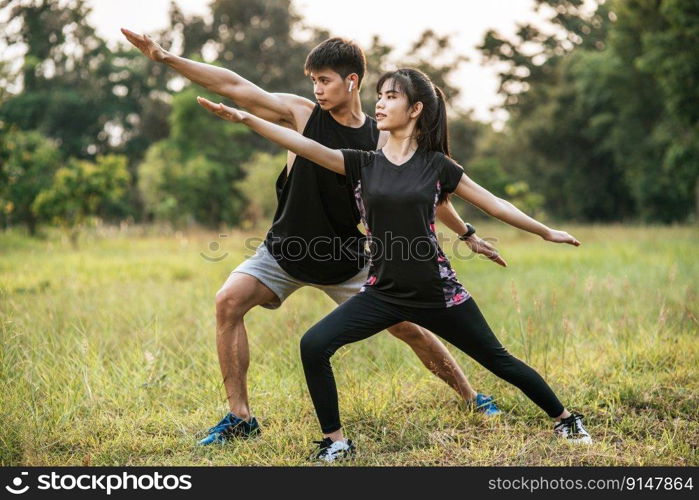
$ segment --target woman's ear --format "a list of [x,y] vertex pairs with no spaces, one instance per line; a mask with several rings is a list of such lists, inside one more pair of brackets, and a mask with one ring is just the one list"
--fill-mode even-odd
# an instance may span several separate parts
[[410,118],[417,118],[420,114],[422,111],[423,107],[423,103],[421,101],[417,101],[411,108],[409,114]]

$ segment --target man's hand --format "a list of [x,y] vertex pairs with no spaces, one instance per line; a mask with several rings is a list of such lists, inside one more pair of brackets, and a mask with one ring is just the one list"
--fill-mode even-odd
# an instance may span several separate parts
[[244,118],[242,112],[234,108],[226,106],[221,103],[216,104],[203,97],[198,96],[197,101],[201,106],[225,120],[237,123],[241,122]]
[[140,50],[145,55],[150,59],[156,62],[161,62],[164,60],[167,53],[164,49],[147,35],[140,35],[124,28],[121,28],[121,31],[130,43]]
[[475,233],[464,241],[474,253],[481,254],[487,257],[495,263],[499,264],[503,267],[507,267],[507,263],[505,261],[491,244],[480,238]]
[[581,244],[578,240],[568,233],[564,231],[561,231],[552,229],[542,238],[548,241],[559,243],[565,243],[570,244],[576,246],[580,246]]

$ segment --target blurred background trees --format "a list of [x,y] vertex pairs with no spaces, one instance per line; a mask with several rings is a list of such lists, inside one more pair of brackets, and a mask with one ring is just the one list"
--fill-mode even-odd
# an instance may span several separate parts
[[552,12],[551,23],[559,28],[554,35],[543,34],[533,26],[522,25],[515,39],[509,40],[493,32],[487,33],[480,48],[488,61],[503,64],[508,68],[500,74],[500,91],[505,97],[505,106],[511,117],[501,138],[503,150],[514,156],[516,174],[544,196],[546,209],[560,217],[585,221],[614,221],[632,219],[659,222],[685,221],[694,214],[699,172],[699,4],[691,0],[614,0],[601,4],[592,12],[586,12],[584,0],[537,0],[537,5]]
[[[0,13],[6,27],[0,32],[0,47],[5,47],[0,58],[0,227],[23,225],[33,234],[42,223],[80,226],[90,216],[109,222],[128,220],[139,222],[163,221],[178,225],[195,223],[214,228],[267,223],[276,205],[273,182],[285,163],[285,154],[240,126],[218,120],[199,110],[193,96],[204,93],[162,65],[152,63],[125,44],[109,48],[85,19],[90,7],[82,0],[0,0]],[[509,117],[500,130],[474,120],[469,110],[449,106],[452,154],[476,181],[531,213],[576,221],[640,221],[668,223],[695,220],[699,172],[699,4],[692,0],[613,0],[592,5],[581,0],[536,0],[536,5],[552,29],[523,24],[512,39],[490,30],[478,46],[485,63],[498,65],[503,108]],[[307,52],[330,33],[303,25],[290,0],[215,0],[209,17],[187,16],[173,3],[168,27],[153,36],[167,48],[183,56],[231,68],[269,91],[293,92],[312,98],[312,88],[302,69]],[[377,35],[366,49],[369,68],[361,93],[366,113],[373,113],[376,80],[383,71],[402,66],[419,67],[444,89],[451,104],[462,90],[452,82],[452,73],[466,60],[446,37],[427,30],[415,42],[408,57],[400,57]],[[301,27],[306,37],[297,40]]]

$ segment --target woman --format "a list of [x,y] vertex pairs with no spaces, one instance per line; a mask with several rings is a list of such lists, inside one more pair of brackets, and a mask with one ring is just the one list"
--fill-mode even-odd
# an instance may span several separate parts
[[[331,355],[343,345],[365,339],[398,322],[407,320],[431,330],[470,356],[493,373],[516,386],[555,420],[554,433],[573,442],[591,443],[591,437],[582,424],[582,415],[570,413],[538,373],[512,355],[499,343],[471,296],[460,283],[438,244],[434,224],[436,207],[453,192],[493,216],[513,226],[538,235],[548,241],[579,246],[580,242],[564,231],[553,230],[521,212],[511,204],[495,196],[471,180],[449,156],[446,111],[443,92],[423,73],[413,69],[403,69],[383,75],[377,85],[376,117],[379,129],[390,131],[390,138],[381,150],[374,152],[329,149],[295,132],[270,123],[243,112],[199,98],[200,104],[224,119],[242,123],[266,138],[326,168],[346,176],[352,188],[367,232],[371,256],[369,278],[358,294],[337,308],[308,331],[301,340],[301,355],[307,382],[323,433],[316,459],[330,461],[348,456],[355,450],[352,442],[344,438],[340,421],[336,388],[330,362]],[[398,256],[394,255],[396,240],[404,245]]]

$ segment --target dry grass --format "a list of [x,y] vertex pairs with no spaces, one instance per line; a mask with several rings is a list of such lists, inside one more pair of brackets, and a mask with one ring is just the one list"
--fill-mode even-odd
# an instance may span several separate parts
[[[77,252],[53,232],[45,240],[31,240],[17,232],[0,233],[0,423],[0,465],[178,465],[237,464],[302,465],[320,433],[304,383],[297,346],[303,332],[332,308],[332,302],[315,289],[296,292],[280,311],[255,310],[248,315],[252,360],[249,378],[252,407],[265,429],[261,438],[203,450],[193,444],[226,410],[215,349],[214,293],[245,253],[244,239],[255,235],[234,232],[226,239],[209,233],[165,234],[150,230],[101,230],[88,235]],[[556,246],[500,225],[479,226],[479,234],[497,237],[510,267],[504,270],[480,259],[453,260],[461,280],[471,292],[504,346],[542,372],[566,405],[583,412],[597,444],[580,449],[554,441],[546,416],[513,387],[494,377],[461,353],[456,355],[476,388],[495,395],[507,415],[491,421],[468,411],[451,390],[424,369],[408,348],[384,333],[341,350],[334,359],[346,432],[359,444],[358,465],[698,465],[699,423],[698,407],[699,235],[696,228],[597,226],[565,227],[584,243],[578,248]],[[200,253],[228,257],[215,264],[201,258]],[[222,247],[213,253],[207,245],[218,240]]]

